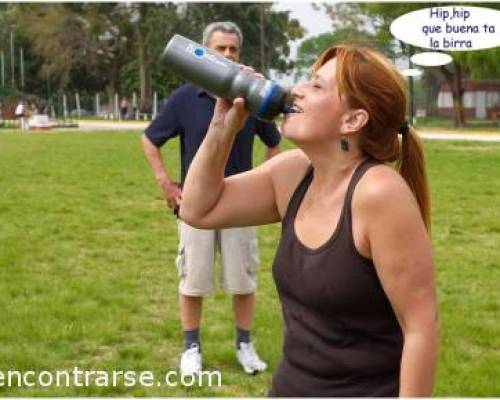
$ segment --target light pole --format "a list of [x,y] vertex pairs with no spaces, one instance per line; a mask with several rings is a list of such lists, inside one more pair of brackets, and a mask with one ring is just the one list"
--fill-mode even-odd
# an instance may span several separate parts
[[409,100],[408,121],[411,125],[415,125],[416,122],[414,110],[414,91],[413,78],[422,76],[423,71],[419,69],[412,68],[408,68],[401,71],[402,75],[408,78],[409,90]]
[[[409,108],[409,120],[411,125],[415,125],[414,114],[415,116],[414,107],[414,86],[413,75],[409,75],[408,77],[409,81],[410,101]],[[409,70],[413,70],[413,65],[411,59],[413,55],[413,49],[411,45],[408,45],[409,53],[408,60],[409,66]]]
[[21,88],[24,88],[25,83],[24,78],[24,56],[23,49],[24,48],[20,47],[20,75],[21,83],[20,81]]
[[11,61],[11,76],[12,88],[15,88],[15,69],[14,50],[14,35],[12,31],[10,33],[10,43]]
[[265,52],[265,3],[260,3],[259,6],[259,15],[260,19],[259,23],[260,31],[260,55],[261,73],[265,75],[267,75],[266,67]]
[[3,51],[1,51],[0,55],[1,73],[1,83],[2,87],[5,87],[5,56]]

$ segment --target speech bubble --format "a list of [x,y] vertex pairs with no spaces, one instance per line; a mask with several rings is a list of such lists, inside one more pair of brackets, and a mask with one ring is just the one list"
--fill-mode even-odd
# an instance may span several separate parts
[[453,58],[449,54],[437,52],[421,52],[423,53],[418,53],[412,56],[410,59],[413,64],[423,66],[430,66],[428,67],[445,65],[451,62]]
[[393,36],[406,43],[419,47],[436,50],[453,51],[468,51],[484,49],[500,46],[500,11],[483,7],[464,6],[456,5],[455,6],[433,7],[414,11],[403,15],[395,19],[390,26],[390,30]]

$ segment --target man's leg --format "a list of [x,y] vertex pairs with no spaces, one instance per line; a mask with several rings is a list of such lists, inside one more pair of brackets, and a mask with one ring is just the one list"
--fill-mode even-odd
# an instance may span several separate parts
[[236,341],[237,357],[245,372],[254,373],[265,370],[267,366],[258,356],[251,342],[250,334],[254,313],[256,282],[256,275],[259,263],[256,229],[252,227],[248,228],[233,228],[221,230],[221,249],[224,271],[224,287],[226,291],[233,294],[233,305],[236,327]]
[[254,292],[247,294],[233,294],[233,309],[236,326],[236,348],[240,349],[242,342],[247,344],[251,342],[250,334],[252,326],[254,314],[255,296]]
[[179,296],[181,325],[184,336],[184,351],[188,350],[196,346],[201,350],[201,344],[199,335],[199,331],[202,312],[202,296],[187,296],[180,294]]
[[180,314],[181,326],[184,331],[190,331],[199,328],[201,319],[202,311],[202,302],[203,298],[200,296],[188,296],[180,294],[179,296],[180,310]]
[[250,331],[252,326],[254,313],[255,297],[254,292],[249,294],[237,294],[233,295],[233,308],[235,320],[236,324],[240,329]]
[[199,336],[199,330],[202,312],[202,296],[211,292],[213,288],[213,273],[215,238],[215,232],[208,230],[198,230],[179,220],[178,224],[179,234],[179,252],[176,262],[180,278],[179,291],[180,318],[184,336],[184,350],[181,360],[181,375],[190,375],[201,372],[201,344]]

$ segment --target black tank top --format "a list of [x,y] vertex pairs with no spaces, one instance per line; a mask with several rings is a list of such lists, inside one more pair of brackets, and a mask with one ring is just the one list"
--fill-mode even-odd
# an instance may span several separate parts
[[282,306],[285,326],[283,358],[275,374],[269,395],[273,397],[397,397],[399,389],[399,375],[403,341],[402,332],[386,295],[381,286],[372,261],[360,255],[355,246],[352,231],[352,215],[351,208],[352,196],[356,185],[365,172],[377,162],[366,160],[356,168],[349,183],[338,225],[329,240],[317,249],[306,248],[295,235],[294,222],[298,209],[313,178],[314,170],[310,168],[292,196],[282,223],[282,235],[273,266],[273,273]]

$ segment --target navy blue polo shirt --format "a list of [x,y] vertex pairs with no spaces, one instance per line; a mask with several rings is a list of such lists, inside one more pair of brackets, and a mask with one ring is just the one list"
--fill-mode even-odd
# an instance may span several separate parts
[[[207,132],[214,111],[215,99],[205,91],[191,84],[185,84],[173,92],[153,122],[146,128],[145,133],[148,138],[156,147],[160,147],[169,139],[180,136],[181,165],[181,180],[183,184],[188,169]],[[274,123],[263,122],[251,116],[243,128],[237,135],[225,169],[225,177],[252,169],[252,162],[254,137],[256,133],[267,147],[273,147],[279,144],[281,137]]]

